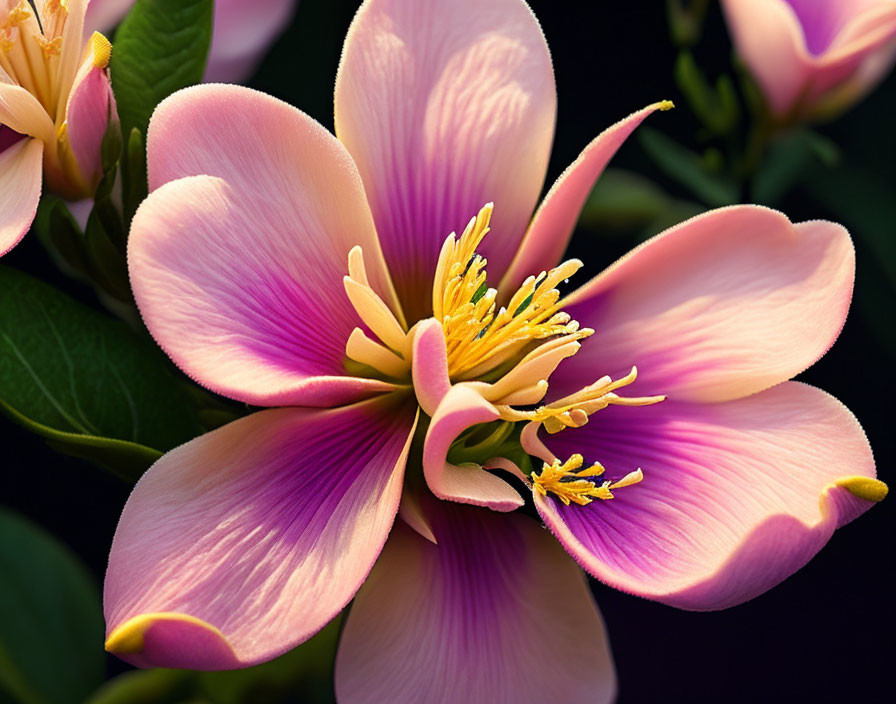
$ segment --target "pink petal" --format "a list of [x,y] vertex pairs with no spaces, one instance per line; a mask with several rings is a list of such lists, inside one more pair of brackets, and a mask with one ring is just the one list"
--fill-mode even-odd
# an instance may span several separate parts
[[757,596],[802,567],[830,538],[834,530],[863,513],[885,494],[886,487],[873,479],[875,472],[871,450],[859,423],[843,405],[819,389],[791,381],[748,398],[720,404],[663,403],[645,408],[610,407],[581,429],[542,438],[553,453],[564,459],[575,451],[606,466],[608,478],[618,478],[640,466],[645,471],[642,483],[616,490],[612,500],[567,506],[535,494],[536,507],[554,534],[589,573],[619,589],[686,609],[705,610],[726,608]]
[[434,415],[438,406],[451,388],[451,382],[449,377],[445,337],[441,323],[434,319],[426,319],[417,325],[413,341],[412,362],[412,372],[414,388],[417,399],[424,413],[430,416]]
[[102,140],[109,126],[110,118],[117,121],[117,112],[107,71],[109,56],[101,53],[108,43],[101,35],[95,35],[91,40],[91,50],[87,52],[76,76],[66,109],[67,132],[73,152],[85,181],[89,184],[97,184],[102,176]]
[[493,235],[482,245],[492,278],[500,280],[524,234],[544,180],[555,120],[556,97],[549,53],[537,21],[523,0],[424,2],[416,0],[367,0],[358,12],[347,36],[336,85],[336,131],[359,165],[389,265],[410,319],[422,319],[430,313],[430,287],[441,244],[452,231],[460,232],[485,203],[494,202]]
[[104,595],[108,638],[107,648],[135,665],[215,669],[245,666],[272,658],[310,637],[346,605],[366,576],[385,541],[397,511],[408,448],[415,424],[413,405],[379,400],[336,410],[276,409],[259,412],[205,435],[164,455],[139,481],[125,507],[112,546]]
[[449,448],[462,432],[476,424],[491,422],[498,419],[498,411],[477,392],[463,384],[458,384],[452,388],[442,400],[433,416],[425,439],[423,453],[423,469],[427,484],[434,495],[441,499],[490,508],[504,513],[523,506],[523,499],[515,489],[504,480],[475,464],[453,465],[447,458]]
[[148,328],[177,364],[196,380],[219,393],[258,405],[334,405],[392,387],[385,383],[344,376],[345,343],[360,320],[345,293],[342,280],[347,271],[347,254],[354,245],[362,245],[370,283],[389,301],[391,288],[357,170],[342,146],[318,124],[290,106],[255,91],[234,86],[201,86],[180,92],[162,103],[155,113],[149,129],[149,177],[153,192],[135,216],[130,239],[129,258],[133,288]]
[[511,265],[499,287],[501,291],[515,291],[526,277],[551,268],[559,263],[571,237],[582,208],[591,190],[608,163],[629,136],[645,118],[658,109],[665,108],[671,104],[657,103],[632,114],[606,130],[593,140],[555,182],[537,210],[527,233]]
[[816,221],[794,225],[781,213],[756,206],[737,206],[708,212],[669,230],[642,245],[572,295],[573,304],[564,307],[576,321],[597,331],[574,357],[564,362],[550,378],[552,398],[562,396],[605,374],[622,377],[636,364],[640,377],[623,395],[666,395],[677,400],[721,401],[742,397],[788,379],[811,365],[831,346],[841,330],[851,298],[854,274],[854,251],[846,229],[832,223]]
[[148,329],[177,365],[196,381],[223,395],[255,405],[338,405],[395,387],[384,382],[347,376],[342,366],[348,335],[360,322],[341,287],[342,267],[335,253],[327,250],[326,233],[319,231],[314,212],[261,203],[223,180],[205,175],[169,182],[151,194],[134,217],[129,242],[129,267],[134,295]]
[[217,0],[215,7],[214,34],[205,78],[206,82],[238,82],[244,80],[254,72],[269,46],[290,22],[295,10],[296,0],[254,0],[250,2],[243,0]]
[[434,513],[438,546],[398,524],[365,585],[360,590],[344,628],[336,663],[336,695],[341,704],[376,702],[446,704],[540,703],[596,704],[613,701],[616,688],[614,671],[603,624],[582,574],[542,529],[525,516],[498,516],[488,511],[443,504]]
[[0,256],[11,250],[28,231],[35,217],[42,187],[43,143],[35,139],[21,139],[0,152]]

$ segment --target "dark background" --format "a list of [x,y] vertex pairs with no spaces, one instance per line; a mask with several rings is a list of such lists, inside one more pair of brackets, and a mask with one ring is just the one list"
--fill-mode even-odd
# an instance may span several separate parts
[[[892,685],[894,612],[892,572],[894,549],[894,497],[835,534],[827,547],[802,570],[766,595],[722,613],[688,613],[633,597],[593,582],[595,594],[608,625],[619,676],[620,702],[885,701]],[[693,143],[697,123],[679,96],[672,76],[676,50],[669,38],[663,4],[658,0],[643,2],[588,2],[529,0],[543,27],[553,55],[559,98],[559,117],[548,185],[598,132],[642,106],[670,97],[680,108],[651,118],[651,125],[685,143]],[[53,453],[39,440],[0,419],[6,457],[0,477],[0,500],[43,524],[85,560],[100,581],[120,508],[129,488],[91,465]],[[881,479],[891,482],[894,451],[891,404],[896,395],[892,354],[875,329],[892,326],[892,290],[880,284],[878,257],[864,243],[854,223],[843,222],[854,231],[858,252],[858,293],[869,306],[855,305],[839,341],[821,361],[798,378],[830,392],[852,409],[862,423],[874,447]],[[251,85],[287,100],[332,128],[332,89],[342,41],[357,4],[354,0],[303,0],[294,23],[269,56]],[[834,124],[818,128],[842,147],[845,165],[868,174],[896,194],[896,151],[892,132],[896,110],[896,81],[892,75],[872,96]],[[718,8],[712,8],[696,57],[710,77],[731,69],[730,43]],[[27,238],[3,263],[27,270],[90,301],[91,295],[57,275],[35,238]],[[574,251],[596,272],[629,248],[634,240],[578,231]],[[688,195],[664,178],[632,139],[613,163],[654,179],[675,196]],[[780,205],[794,221],[835,217],[826,205],[797,188]],[[110,661],[110,673],[122,668]]]

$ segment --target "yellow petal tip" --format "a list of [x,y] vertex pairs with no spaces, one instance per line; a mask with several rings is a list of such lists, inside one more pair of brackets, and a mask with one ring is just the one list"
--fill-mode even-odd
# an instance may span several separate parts
[[869,501],[878,502],[884,499],[888,493],[888,486],[883,482],[876,479],[862,476],[856,476],[852,477],[846,477],[836,481],[835,485],[846,489],[859,498]]
[[90,47],[93,60],[93,66],[96,68],[105,69],[109,64],[111,57],[112,45],[105,36],[98,32],[94,32],[91,37],[90,42]]
[[143,614],[132,618],[115,628],[109,635],[105,643],[105,650],[113,654],[122,655],[136,654],[143,651],[145,635],[150,628],[157,623],[168,621],[177,621],[184,622],[199,626],[213,633],[226,641],[223,635],[217,628],[198,618],[184,614],[171,612]]

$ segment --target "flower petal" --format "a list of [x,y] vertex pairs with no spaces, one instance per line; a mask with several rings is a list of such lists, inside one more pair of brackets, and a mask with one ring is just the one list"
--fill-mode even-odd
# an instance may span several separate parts
[[95,31],[106,32],[110,31],[122,21],[134,4],[136,0],[90,0],[85,17],[85,40]]
[[342,609],[363,581],[384,544],[398,507],[408,449],[415,424],[413,404],[380,399],[345,408],[325,411],[289,408],[261,411],[201,437],[164,455],[139,481],[125,507],[112,546],[104,594],[109,649],[137,666],[219,669],[247,665],[270,659],[308,638]]
[[347,376],[342,366],[347,338],[360,321],[340,286],[343,271],[336,252],[327,249],[326,233],[320,233],[311,202],[305,212],[268,202],[266,209],[222,179],[199,175],[168,183],[149,195],[134,217],[129,241],[128,260],[134,294],[146,324],[156,340],[185,373],[217,393],[255,405],[336,405],[395,388],[384,382]]
[[[154,115],[149,132],[149,180],[154,190],[135,216],[129,243],[129,262],[134,293],[150,331],[178,365],[199,382],[222,394],[258,405],[335,405],[393,387],[383,382],[344,376],[345,345],[353,329],[362,323],[342,288],[349,250],[360,243],[371,285],[380,292],[392,292],[357,172],[345,150],[327,131],[297,110],[257,92],[234,86],[203,86],[180,92],[163,103]],[[192,173],[210,175],[185,178]]]
[[497,281],[509,265],[528,224],[545,176],[556,112],[556,95],[549,53],[537,21],[523,0],[424,2],[416,0],[367,0],[358,12],[347,36],[336,85],[335,131],[358,163],[387,259],[403,304],[413,320],[430,315],[431,283],[441,245],[452,231],[459,232],[488,201],[496,204],[490,227],[497,234],[483,242],[483,255],[489,259],[489,272]]
[[610,160],[630,135],[646,117],[658,109],[668,109],[673,105],[665,102],[654,104],[634,113],[603,132],[590,143],[573,163],[561,174],[539,206],[519,250],[498,289],[502,291],[515,291],[526,277],[551,268],[559,263],[572,235],[583,206],[594,185]]
[[[293,107],[266,94],[240,86],[206,85],[183,89],[161,102],[152,116],[147,138],[149,187],[151,191],[172,180],[195,175],[219,176],[245,195],[283,233],[318,251],[317,259],[335,258],[344,274],[347,270],[348,253],[353,246],[362,247],[366,272],[373,288],[394,311],[398,311],[395,294],[387,271],[358,169],[343,145],[315,120]],[[284,211],[280,219],[268,212],[272,208]]]
[[788,382],[748,398],[720,404],[666,403],[640,408],[609,407],[585,427],[542,439],[552,452],[563,459],[576,451],[607,466],[607,477],[621,476],[638,467],[644,468],[643,482],[616,490],[614,499],[571,507],[534,493],[536,507],[554,534],[586,570],[611,586],[682,608],[698,610],[722,609],[748,600],[776,585],[805,564],[828,541],[834,530],[863,513],[886,493],[886,487],[876,480],[871,450],[859,423],[840,402],[820,390],[797,382]]
[[0,256],[11,250],[29,230],[35,216],[41,193],[42,179],[43,143],[35,139],[22,139],[0,153]]
[[462,383],[451,388],[442,400],[433,416],[425,438],[423,453],[423,469],[427,484],[434,495],[441,499],[490,508],[502,512],[512,511],[524,504],[523,499],[510,484],[478,465],[472,464],[455,465],[448,461],[448,450],[462,432],[477,424],[491,422],[499,418],[497,410],[476,391]]
[[16,132],[34,137],[48,144],[53,144],[56,136],[55,128],[52,121],[46,111],[37,99],[30,92],[18,85],[7,82],[0,77],[0,123]]
[[268,47],[289,22],[294,12],[297,0],[254,0],[250,2],[243,0],[216,0],[213,39],[204,80],[208,82],[238,82],[247,78],[253,73]]
[[107,71],[111,46],[101,34],[93,34],[90,40],[89,48],[79,69],[66,108],[67,134],[81,173],[87,183],[97,184],[102,175],[102,142],[109,125],[110,119],[117,120],[117,112]]
[[530,518],[516,515],[500,516],[479,509],[443,504],[432,511],[438,546],[398,524],[370,576],[359,592],[346,623],[336,661],[336,695],[341,704],[374,702],[447,704],[461,701],[469,704],[566,702],[573,704],[612,702],[617,684],[603,623],[581,572]]
[[794,225],[781,213],[756,206],[737,206],[708,212],[673,228],[645,243],[573,294],[565,309],[580,323],[597,331],[576,356],[564,362],[551,377],[551,397],[560,397],[605,374],[620,378],[636,364],[640,375],[628,395],[664,394],[676,400],[722,401],[745,396],[788,379],[811,365],[831,346],[842,328],[851,298],[854,273],[854,251],[847,231],[837,224],[815,221]]

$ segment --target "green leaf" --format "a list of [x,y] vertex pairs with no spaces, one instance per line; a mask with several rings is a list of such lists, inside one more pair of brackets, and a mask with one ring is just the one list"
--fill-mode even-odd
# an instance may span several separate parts
[[129,671],[118,676],[107,682],[87,700],[84,704],[177,704],[192,695],[195,688],[196,672],[160,668],[158,669]]
[[41,198],[33,226],[33,230],[45,247],[57,256],[62,258],[63,269],[68,266],[75,275],[87,275],[90,267],[85,241],[79,225],[73,218],[64,202],[52,195]]
[[639,138],[643,148],[669,178],[673,179],[707,204],[715,207],[733,204],[738,200],[739,193],[737,185],[724,174],[711,172],[701,157],[663,134],[643,125],[639,130]]
[[726,135],[731,133],[737,125],[740,113],[733,82],[730,76],[720,76],[715,87],[711,87],[702,71],[689,51],[681,51],[675,65],[675,74],[676,82],[696,115],[714,135]]
[[139,129],[133,128],[129,135],[125,163],[127,167],[122,169],[123,195],[126,222],[130,223],[139,205],[148,195],[146,154],[144,144],[143,135]]
[[98,592],[90,576],[74,555],[51,536],[28,521],[4,509],[0,509],[0,697],[23,704],[79,704],[104,678],[105,660],[102,647],[104,627]]
[[332,687],[333,667],[342,618],[341,614],[312,638],[291,651],[269,662],[242,670],[199,673],[199,692],[215,704],[241,704],[248,701],[254,704],[265,704],[284,701],[288,695],[292,701],[298,693],[302,695],[301,701],[313,704],[333,701]]
[[199,83],[202,79],[211,42],[214,0],[138,0],[116,33],[110,69],[113,88],[124,134],[129,135],[132,128],[137,127],[144,135],[153,109],[166,97],[181,88]]
[[604,234],[634,236],[641,241],[706,210],[698,204],[673,198],[652,181],[637,174],[619,169],[607,169],[598,181],[583,209],[579,222],[579,226]]
[[774,142],[769,148],[752,182],[752,200],[761,204],[774,205],[800,182],[810,171],[822,166],[835,166],[839,160],[839,150],[834,143],[819,135],[808,130],[802,130],[790,134]]
[[148,339],[133,332],[127,325],[86,307],[53,288],[18,271],[0,266],[0,400],[0,411],[47,439],[57,448],[80,457],[87,457],[106,467],[136,477],[160,451],[165,451],[196,436],[201,430],[191,399],[162,352]]
[[600,177],[584,206],[579,221],[579,226],[591,229],[611,228],[616,230],[642,226],[659,216],[667,207],[670,197],[654,182],[640,175],[620,169],[608,168]]

